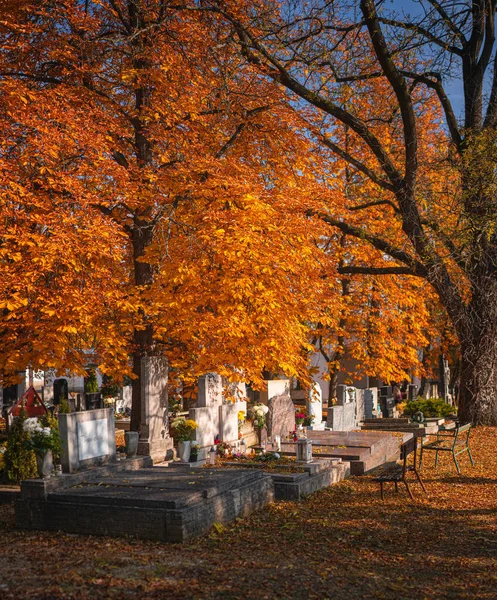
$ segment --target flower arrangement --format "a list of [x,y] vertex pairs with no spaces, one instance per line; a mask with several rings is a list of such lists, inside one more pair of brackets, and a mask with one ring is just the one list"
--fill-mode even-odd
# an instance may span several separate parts
[[295,414],[295,421],[297,426],[303,425],[305,418],[306,420],[306,415],[304,411],[300,410],[297,410]]
[[239,440],[242,436],[241,430],[244,424],[246,419],[246,415],[244,411],[238,411],[237,417],[238,419],[238,434]]
[[310,415],[306,414],[303,423],[304,426],[312,426],[312,424],[315,418],[315,415]]
[[196,462],[198,457],[198,452],[200,448],[200,446],[198,442],[194,441],[192,441],[190,449],[190,462]]
[[171,434],[173,438],[176,442],[183,442],[192,440],[193,435],[198,426],[197,422],[192,419],[186,419],[183,417],[177,417],[170,423]]
[[266,424],[266,416],[269,410],[267,406],[261,403],[255,405],[249,409],[253,424],[257,429],[263,429]]
[[43,422],[36,417],[32,417],[26,419],[23,423],[23,430],[28,436],[25,445],[27,449],[32,450],[39,456],[43,456],[49,449],[57,453],[60,448],[60,441],[58,429],[47,421]]

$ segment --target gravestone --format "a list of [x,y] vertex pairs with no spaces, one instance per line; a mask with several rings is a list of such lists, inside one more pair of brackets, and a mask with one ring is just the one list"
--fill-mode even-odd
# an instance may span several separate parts
[[68,400],[69,398],[68,384],[67,379],[63,378],[59,378],[54,380],[53,385],[53,405],[59,405],[62,399]]
[[307,414],[309,416],[314,416],[312,423],[313,429],[320,429],[324,427],[322,423],[323,419],[322,406],[322,392],[321,387],[318,382],[314,382],[306,402]]
[[328,408],[328,412],[327,425],[334,431],[350,431],[356,427],[355,402],[348,402],[343,405],[336,405]]
[[368,419],[373,418],[374,404],[374,400],[373,393],[371,389],[364,389],[364,418]]
[[413,384],[409,384],[408,387],[408,400],[411,401],[412,401],[416,399],[418,390],[418,386],[417,386]]
[[169,453],[172,458],[173,439],[169,436],[168,423],[168,393],[167,389],[168,379],[168,371],[167,360],[162,357],[143,357],[141,361],[141,376],[140,380],[141,390],[141,428],[138,446],[138,455],[150,455],[154,463],[164,461]]
[[268,435],[273,440],[277,434],[284,439],[288,436],[290,431],[294,431],[296,427],[295,416],[295,407],[291,398],[287,393],[282,395],[274,396],[268,400],[268,404],[269,412],[267,413],[266,422]]
[[216,407],[223,403],[223,388],[221,376],[216,373],[209,373],[198,378],[198,389],[197,406],[198,408],[209,407]]
[[58,417],[61,447],[61,465],[64,473],[74,473],[98,465],[114,462],[116,458],[115,427],[113,410],[109,408],[73,413],[60,413]]
[[344,404],[348,402],[347,387],[348,386],[342,385],[337,385],[336,389],[337,399],[337,403],[339,406],[343,406]]
[[290,381],[286,379],[278,379],[274,380],[266,380],[267,387],[267,391],[260,391],[260,402],[267,405],[269,400],[273,397],[277,396],[290,395]]
[[223,442],[231,443],[238,440],[238,412],[243,411],[246,415],[247,409],[246,401],[227,404],[223,404],[219,406],[219,430],[220,440]]

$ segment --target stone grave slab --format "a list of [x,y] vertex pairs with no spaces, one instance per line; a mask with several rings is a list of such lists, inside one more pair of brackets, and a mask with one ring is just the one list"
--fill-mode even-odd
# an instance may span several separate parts
[[274,499],[274,488],[270,476],[260,471],[242,470],[202,469],[154,467],[128,471],[102,471],[100,478],[95,468],[87,480],[81,478],[82,473],[54,478],[48,486],[42,485],[34,486],[32,482],[23,482],[20,499],[16,503],[16,520],[18,528],[62,531],[94,535],[122,536],[171,542],[183,542],[208,532],[214,523],[227,523],[264,507]]

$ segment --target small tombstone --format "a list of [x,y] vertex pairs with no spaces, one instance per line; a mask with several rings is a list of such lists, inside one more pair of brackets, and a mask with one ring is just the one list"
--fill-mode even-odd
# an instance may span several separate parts
[[267,391],[260,391],[260,401],[265,404],[268,404],[269,400],[273,397],[277,396],[290,395],[290,381],[286,379],[276,379],[272,380],[266,380],[267,387]]
[[365,418],[373,418],[374,402],[373,392],[369,389],[364,389],[364,412]]
[[54,380],[53,385],[53,405],[59,405],[62,399],[69,400],[68,385],[67,379],[63,378],[59,378]]
[[284,438],[288,435],[289,431],[294,431],[296,426],[295,417],[295,407],[291,398],[289,395],[279,395],[269,399],[268,404],[269,412],[268,412],[266,421],[268,434],[273,440],[276,435],[279,435]]
[[315,381],[309,393],[309,397],[306,402],[307,414],[309,416],[314,416],[312,423],[313,426],[319,426],[322,421],[322,391],[320,385]]
[[418,387],[417,386],[413,384],[409,384],[408,387],[408,400],[411,401],[415,400],[417,396]]
[[61,460],[63,473],[73,473],[94,466],[116,461],[116,449],[114,415],[112,409],[98,409],[100,410],[70,413],[63,413],[58,415],[61,444]]

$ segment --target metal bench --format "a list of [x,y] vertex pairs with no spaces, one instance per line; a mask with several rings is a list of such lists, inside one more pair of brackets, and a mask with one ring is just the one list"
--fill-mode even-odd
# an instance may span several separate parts
[[[400,450],[400,458],[402,464],[395,463],[390,465],[383,465],[379,474],[372,479],[380,484],[380,491],[381,499],[384,500],[384,492],[383,483],[392,482],[395,484],[395,491],[398,492],[398,483],[402,482],[405,486],[410,498],[414,499],[407,479],[407,475],[410,471],[414,473],[424,492],[427,493],[425,487],[417,470],[416,465],[417,439],[413,437],[402,444]],[[413,464],[408,464],[408,457],[413,453]]]
[[425,451],[435,451],[435,469],[438,465],[438,458],[439,452],[451,452],[458,474],[462,474],[456,457],[463,452],[467,452],[469,456],[472,466],[474,466],[473,458],[469,446],[469,441],[471,426],[470,422],[465,425],[457,427],[450,431],[438,431],[436,440],[421,445],[420,460],[420,468],[422,468],[423,455]]

